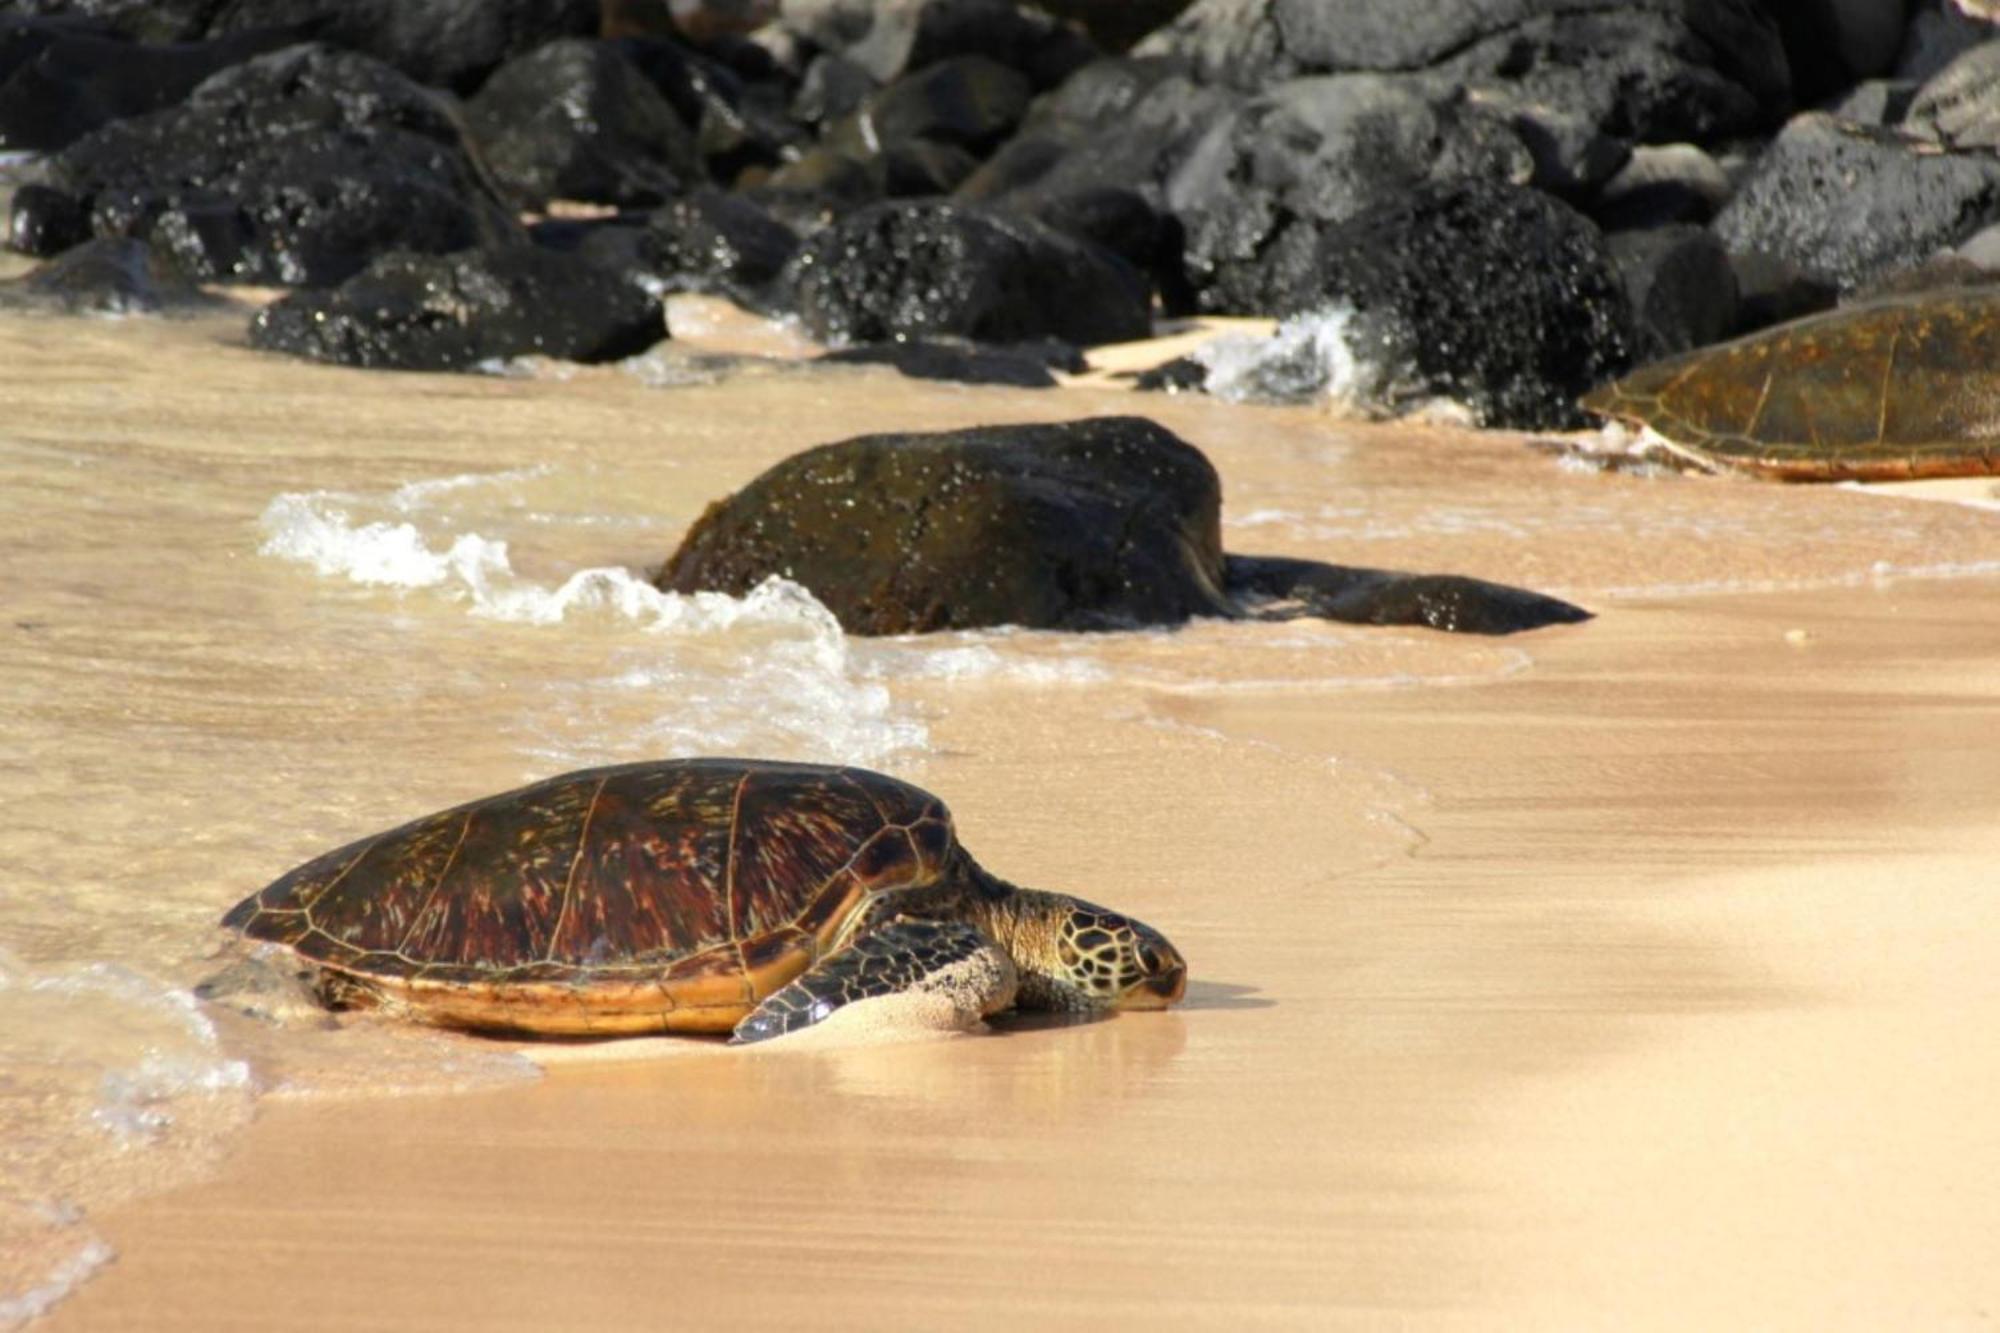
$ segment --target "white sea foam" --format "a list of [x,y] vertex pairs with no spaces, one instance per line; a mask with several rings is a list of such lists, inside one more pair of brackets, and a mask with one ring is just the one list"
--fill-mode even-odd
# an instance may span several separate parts
[[1286,319],[1271,335],[1228,334],[1200,346],[1191,355],[1207,369],[1206,391],[1227,401],[1298,401],[1323,397],[1362,413],[1374,411],[1388,379],[1380,363],[1357,353],[1355,315],[1350,307],[1336,306]]
[[1336,415],[1366,418],[1403,417],[1441,425],[1474,426],[1478,417],[1468,406],[1441,397],[1415,397],[1386,348],[1377,345],[1351,306],[1336,304],[1287,318],[1269,335],[1226,334],[1196,348],[1190,355],[1207,369],[1205,388],[1211,395],[1233,402],[1317,402]]
[[[923,724],[900,714],[887,690],[858,670],[836,618],[800,584],[771,578],[745,595],[663,592],[626,568],[579,568],[554,585],[522,576],[514,570],[507,543],[472,532],[430,538],[414,522],[364,521],[354,515],[361,499],[318,492],[280,494],[263,512],[264,553],[308,565],[325,576],[373,586],[431,590],[465,602],[473,617],[532,626],[587,622],[642,634],[611,649],[619,668],[608,676],[552,681],[546,688],[563,696],[563,706],[550,711],[561,731],[538,730],[527,740],[530,752],[546,758],[601,758],[610,753],[650,753],[747,749],[853,762],[873,762],[927,742]],[[405,487],[396,493],[407,513],[438,492]]]
[[106,1181],[140,1177],[162,1186],[206,1167],[228,1135],[248,1120],[252,1093],[250,1067],[223,1050],[212,1023],[187,991],[109,962],[35,969],[0,953],[0,1155],[0,1328],[41,1315],[113,1257],[110,1248],[88,1227],[82,1206],[100,1202]]
[[1052,657],[1000,651],[993,642],[961,642],[935,647],[912,640],[891,640],[872,645],[864,655],[862,670],[872,677],[886,679],[988,681],[1035,685],[1089,684],[1109,680],[1112,674],[1102,663],[1084,655],[1069,654]]
[[[44,1215],[33,1235],[15,1236],[12,1242],[23,1249],[53,1246],[57,1253],[37,1266],[40,1274],[22,1289],[12,1292],[0,1291],[0,1330],[14,1330],[44,1315],[115,1258],[115,1251],[98,1235],[82,1223],[80,1212],[63,1205],[48,1205],[38,1210]],[[0,1226],[0,1237],[7,1237],[9,1229]]]

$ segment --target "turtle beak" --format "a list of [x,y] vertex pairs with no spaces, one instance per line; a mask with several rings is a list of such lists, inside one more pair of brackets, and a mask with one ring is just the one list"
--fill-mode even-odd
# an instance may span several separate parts
[[1163,940],[1156,937],[1149,941],[1147,975],[1125,992],[1121,999],[1121,1007],[1131,1009],[1162,1009],[1182,999],[1185,992],[1187,973],[1186,963],[1174,948]]

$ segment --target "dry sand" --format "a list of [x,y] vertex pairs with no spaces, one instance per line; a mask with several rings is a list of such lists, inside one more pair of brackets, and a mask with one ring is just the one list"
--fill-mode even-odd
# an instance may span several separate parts
[[[214,1179],[92,1214],[119,1259],[47,1320],[50,1330],[791,1327],[1980,1328],[2000,1317],[2000,1060],[1994,794],[2000,782],[2000,580],[1854,578],[1875,542],[1905,567],[1994,556],[1992,516],[1945,505],[1684,478],[1649,482],[1568,472],[1504,439],[1340,428],[1293,415],[1154,400],[1141,404],[1216,454],[1237,516],[1280,506],[1320,524],[1233,527],[1232,546],[1469,571],[1572,592],[1601,612],[1595,621],[1500,644],[1382,631],[1389,671],[1370,686],[1313,676],[1311,635],[1290,651],[1226,626],[1092,647],[1106,678],[1053,690],[1023,678],[899,683],[929,724],[930,750],[911,773],[952,802],[965,843],[1001,875],[1126,907],[1171,935],[1193,971],[1186,1005],[1073,1026],[1015,1017],[957,1039],[822,1050],[734,1051],[695,1041],[596,1046],[536,1083],[450,1097],[269,1099]],[[853,424],[825,399],[774,405],[779,433],[702,459],[672,483],[686,505],[781,455],[799,420]],[[1061,415],[1027,393],[930,397],[878,377],[886,425]],[[368,379],[303,368],[273,392],[339,383],[364,421],[420,410],[450,382],[387,379],[385,406],[362,401]],[[462,395],[555,414],[561,388],[463,382]],[[591,434],[640,409],[607,388],[588,410]],[[475,749],[453,783],[504,765]],[[487,462],[517,463],[503,432]]]

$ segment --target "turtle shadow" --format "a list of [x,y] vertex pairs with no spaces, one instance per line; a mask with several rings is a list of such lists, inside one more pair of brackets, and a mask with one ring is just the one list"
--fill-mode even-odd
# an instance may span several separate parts
[[1245,1010],[1275,1007],[1277,1001],[1259,997],[1259,987],[1237,983],[1191,980],[1178,1007],[1185,1010]]

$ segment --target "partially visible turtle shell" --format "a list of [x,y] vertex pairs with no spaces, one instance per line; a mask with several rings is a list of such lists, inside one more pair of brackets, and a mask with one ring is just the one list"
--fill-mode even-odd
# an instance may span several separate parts
[[790,981],[837,938],[853,910],[874,893],[933,884],[944,871],[955,849],[949,814],[936,797],[867,770],[704,758],[651,762],[576,772],[441,812],[317,857],[231,909],[223,925],[291,948],[322,970],[322,989],[334,1000],[402,1005],[428,1021],[461,1027],[553,1033],[727,1030],[760,999]]
[[1884,480],[2000,473],[2000,289],[1990,287],[1897,295],[1787,323],[1749,336],[1652,363],[1585,396],[1584,408],[1650,428],[1677,452],[1710,469],[1735,468],[1782,480]]

